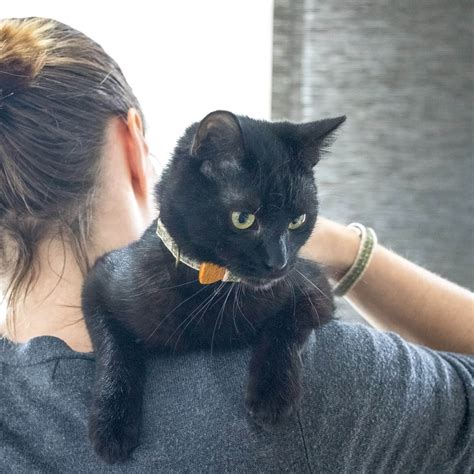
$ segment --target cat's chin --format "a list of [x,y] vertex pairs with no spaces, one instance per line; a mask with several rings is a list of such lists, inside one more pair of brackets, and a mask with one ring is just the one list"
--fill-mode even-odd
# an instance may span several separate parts
[[270,289],[271,288],[286,278],[286,274],[282,276],[277,278],[271,279],[241,278],[241,283],[255,290],[261,291]]

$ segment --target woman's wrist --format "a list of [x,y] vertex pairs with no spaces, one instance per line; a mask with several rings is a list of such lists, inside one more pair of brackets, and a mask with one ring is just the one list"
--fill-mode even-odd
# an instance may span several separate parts
[[360,237],[354,230],[323,217],[319,217],[312,234],[304,246],[300,249],[300,257],[318,262],[324,266],[329,277],[334,280],[339,280],[350,268],[356,258],[360,243]]

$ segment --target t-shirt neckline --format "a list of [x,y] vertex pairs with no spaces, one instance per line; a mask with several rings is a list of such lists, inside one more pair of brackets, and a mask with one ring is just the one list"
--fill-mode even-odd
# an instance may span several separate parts
[[91,352],[77,352],[73,350],[60,338],[53,336],[37,336],[23,343],[16,343],[4,338],[0,338],[0,362],[9,365],[28,365],[45,362],[59,358],[82,359],[94,360],[94,354]]

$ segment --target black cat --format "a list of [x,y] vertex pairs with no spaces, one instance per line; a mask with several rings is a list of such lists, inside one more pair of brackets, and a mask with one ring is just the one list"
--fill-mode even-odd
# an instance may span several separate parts
[[139,240],[122,249],[110,252],[99,259],[85,281],[82,299],[84,315],[96,355],[96,377],[89,423],[89,434],[97,454],[108,462],[124,461],[138,442],[145,368],[144,357],[147,350],[189,350],[202,347],[227,348],[239,344],[253,344],[254,350],[250,364],[246,403],[249,415],[260,425],[272,425],[295,409],[301,395],[300,353],[311,331],[332,319],[334,308],[329,283],[316,264],[297,258],[297,252],[311,234],[319,210],[313,169],[331,135],[345,121],[342,117],[301,124],[267,122],[234,115],[225,111],[216,111],[189,127],[176,146],[174,154],[156,189],[160,215]]

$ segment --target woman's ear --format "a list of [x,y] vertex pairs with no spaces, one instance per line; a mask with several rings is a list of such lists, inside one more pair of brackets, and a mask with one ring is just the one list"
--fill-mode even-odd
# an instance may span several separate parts
[[131,176],[132,187],[138,199],[142,198],[146,200],[149,190],[149,168],[150,166],[148,157],[149,151],[144,135],[144,129],[142,120],[140,115],[136,109],[132,108],[128,110],[127,119],[127,124],[128,132],[126,135],[127,155]]

